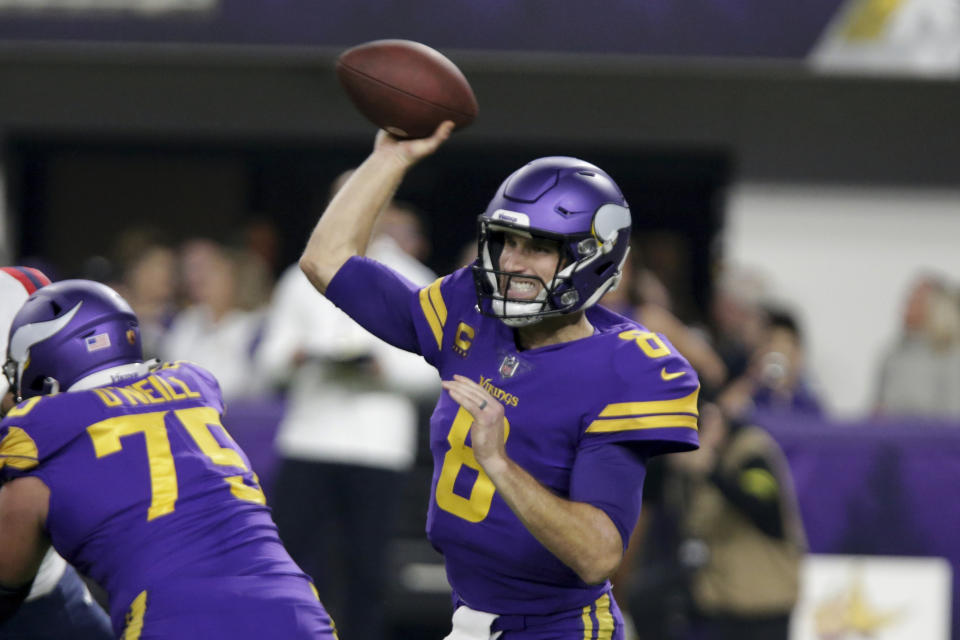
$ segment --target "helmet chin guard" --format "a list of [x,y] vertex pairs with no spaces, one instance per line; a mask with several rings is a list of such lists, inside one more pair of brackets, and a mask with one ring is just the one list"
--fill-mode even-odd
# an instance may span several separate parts
[[[482,313],[499,318],[510,327],[530,326],[547,317],[573,313],[592,306],[607,292],[618,285],[629,248],[631,221],[629,208],[619,188],[607,174],[594,165],[575,158],[558,156],[538,159],[521,168],[506,179],[478,221],[478,262],[472,268],[479,307]],[[533,238],[550,240],[559,244],[561,260],[549,284],[533,276],[506,273],[499,268],[505,233],[514,233]],[[509,290],[510,277],[540,280],[542,288],[535,300],[507,298],[503,292]]]

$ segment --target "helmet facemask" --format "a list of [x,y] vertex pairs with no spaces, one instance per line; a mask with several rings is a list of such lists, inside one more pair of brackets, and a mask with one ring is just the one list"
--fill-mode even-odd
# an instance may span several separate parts
[[[478,225],[478,262],[472,268],[481,313],[499,318],[507,325],[515,328],[535,324],[544,318],[572,313],[593,305],[607,292],[616,288],[621,278],[623,265],[628,251],[629,230],[621,230],[602,242],[589,233],[575,234],[557,234],[538,231],[534,232],[508,223],[495,222],[481,215]],[[551,241],[558,245],[560,257],[553,275],[548,283],[536,275],[510,273],[499,269],[505,233],[515,233],[527,237]],[[509,290],[512,277],[538,281],[541,287],[535,300],[510,298],[503,293]],[[614,247],[624,250],[611,256]],[[489,299],[489,309],[483,302]]]
[[[561,241],[547,234],[535,236],[524,230],[502,225],[492,224],[481,216],[479,224],[478,264],[472,268],[479,301],[490,300],[491,315],[499,318],[512,328],[531,325],[546,317],[563,313],[554,303],[556,288],[564,282],[560,275],[563,266],[568,260]],[[507,232],[545,240],[558,244],[559,260],[549,283],[537,275],[513,273],[501,270],[499,266]],[[540,289],[535,299],[510,298],[506,295],[514,278],[538,281]],[[486,305],[480,304],[481,310]]]
[[[575,313],[594,304],[618,283],[629,245],[631,226],[630,211],[621,191],[611,178],[599,168],[580,159],[563,156],[551,156],[532,161],[509,176],[501,185],[479,220],[478,232],[478,261],[473,270],[480,313],[499,318],[512,327],[531,325],[546,317]],[[541,282],[542,290],[536,300],[506,298],[502,291],[508,291],[511,274],[501,271],[504,232],[511,232],[535,239],[557,242],[560,249],[560,262],[549,282]]]

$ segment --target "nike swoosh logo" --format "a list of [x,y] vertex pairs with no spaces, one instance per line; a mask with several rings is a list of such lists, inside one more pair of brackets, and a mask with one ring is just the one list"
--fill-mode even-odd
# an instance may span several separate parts
[[668,372],[665,367],[661,369],[660,376],[665,381],[669,381],[685,375],[685,371],[672,372]]

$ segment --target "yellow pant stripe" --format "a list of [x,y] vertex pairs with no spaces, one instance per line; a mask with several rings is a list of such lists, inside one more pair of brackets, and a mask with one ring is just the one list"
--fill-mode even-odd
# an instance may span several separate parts
[[596,601],[596,615],[598,623],[598,629],[597,640],[611,640],[612,638],[615,626],[614,619],[610,607],[610,596],[606,593]]
[[145,590],[139,593],[131,604],[126,616],[124,632],[121,640],[138,640],[142,632],[147,601],[147,591]]
[[586,605],[582,611],[582,618],[584,630],[583,640],[593,640],[593,624],[590,613],[591,613],[592,605]]

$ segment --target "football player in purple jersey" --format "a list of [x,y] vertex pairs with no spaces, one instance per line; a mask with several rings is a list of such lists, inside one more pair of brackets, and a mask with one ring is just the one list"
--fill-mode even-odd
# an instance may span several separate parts
[[162,364],[143,361],[138,320],[127,303],[110,287],[87,280],[66,280],[42,287],[29,297],[12,320],[4,372],[16,401],[0,425],[0,621],[16,611],[50,546],[107,590],[113,634],[128,640],[183,638],[226,639],[261,638],[336,638],[333,627],[309,579],[289,557],[279,538],[254,471],[222,424],[223,402],[217,381],[206,370],[186,362]]
[[434,468],[426,528],[429,540],[443,554],[454,601],[452,639],[623,639],[623,621],[608,580],[618,566],[639,513],[646,459],[656,454],[697,448],[697,375],[665,338],[595,304],[619,280],[633,223],[621,190],[601,168],[571,157],[537,158],[505,179],[479,220],[478,260],[421,289],[364,255],[372,226],[410,167],[439,148],[453,129],[448,121],[427,139],[400,140],[381,130],[371,153],[327,207],[312,234],[299,264],[316,288],[374,334],[395,345],[420,354],[440,371],[444,391],[431,418],[430,439]]
[[[45,555],[28,592],[24,594],[25,602],[16,615],[0,624],[0,640],[57,640],[68,637],[77,640],[107,640],[113,637],[108,617],[93,599],[86,586],[73,568],[51,548]],[[6,354],[7,333],[15,314],[29,295],[41,287],[50,284],[49,278],[38,269],[21,266],[0,267],[0,353]],[[6,378],[0,377],[0,419],[13,407],[13,394],[8,392]],[[3,599],[0,608],[13,603],[14,597]]]

